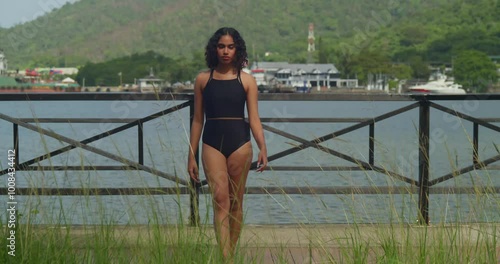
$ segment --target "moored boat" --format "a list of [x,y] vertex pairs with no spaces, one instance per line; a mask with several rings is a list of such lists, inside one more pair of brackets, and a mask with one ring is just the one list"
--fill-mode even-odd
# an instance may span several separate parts
[[424,84],[420,84],[412,86],[408,89],[410,93],[418,93],[439,94],[466,94],[466,91],[462,87],[462,85],[454,83],[454,82],[447,79],[446,75],[442,74],[438,74],[436,80],[430,81]]

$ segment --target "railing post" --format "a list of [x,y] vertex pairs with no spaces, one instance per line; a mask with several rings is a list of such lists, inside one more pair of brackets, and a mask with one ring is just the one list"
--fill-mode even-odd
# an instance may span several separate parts
[[142,165],[144,165],[144,145],[143,128],[143,124],[142,122],[138,122],[137,126],[138,128],[138,163]]
[[375,131],[375,123],[371,123],[369,126],[369,163],[372,167],[374,164],[374,149]]
[[419,114],[419,220],[418,218],[420,224],[429,224],[429,171],[430,167],[429,150],[430,119],[430,109],[429,102],[424,99],[420,101]]
[[[199,211],[199,202],[200,184],[191,179],[190,180],[190,225],[193,226],[199,226],[200,222]],[[194,101],[195,100],[191,99],[190,110],[190,132],[192,128],[192,124],[194,116]],[[197,150],[194,154],[196,162],[199,166],[199,153],[198,148]]]
[[479,153],[478,155],[479,144],[478,140],[479,134],[479,124],[475,122],[473,124],[473,164],[476,165],[479,163]]
[[17,124],[13,124],[13,146],[15,153],[15,167],[18,168],[18,164],[20,163],[19,156],[19,139],[18,126]]

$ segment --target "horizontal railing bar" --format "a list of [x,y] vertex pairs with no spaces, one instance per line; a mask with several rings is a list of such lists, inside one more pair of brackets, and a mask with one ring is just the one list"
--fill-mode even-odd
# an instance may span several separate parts
[[153,93],[134,93],[130,92],[120,93],[110,93],[102,92],[98,93],[76,92],[65,92],[61,93],[4,93],[0,94],[0,101],[113,101],[117,100],[124,101],[148,101],[171,100],[193,100],[194,96],[193,94],[183,93],[178,93],[174,94],[170,93],[161,93],[157,94]]
[[[100,123],[104,121],[104,123],[130,123],[138,120],[138,118],[130,118],[126,119],[116,118],[20,118],[19,120],[23,122],[30,123]],[[284,123],[282,122],[291,123],[345,123],[364,122],[372,119],[370,118],[286,118],[279,119],[273,118],[261,118],[261,122]]]
[[[143,195],[147,194],[154,195],[166,195],[189,194],[190,192],[189,187],[173,187],[151,188],[140,188],[134,187],[136,188],[16,188],[16,195],[66,195],[70,196],[91,195]],[[9,191],[3,187],[0,191],[0,195],[7,195]]]
[[[137,170],[136,168],[129,166],[30,166],[26,167],[17,169],[20,171],[34,171],[41,170],[45,171],[52,170],[61,171],[68,170],[81,171],[104,170]],[[275,171],[363,171],[370,170],[370,168],[365,168],[357,166],[327,166],[323,167],[311,166],[269,166],[268,170]]]
[[73,171],[87,171],[108,170],[137,170],[137,168],[130,166],[113,166],[110,165],[106,166],[30,166],[18,168],[19,171],[47,171],[51,170],[58,171],[66,171],[64,170]]
[[[17,170],[22,171],[46,171],[50,170],[59,171],[70,170],[79,171],[87,171],[122,170],[136,170],[136,168],[128,166],[30,166]],[[370,170],[370,168],[365,168],[354,166],[334,166],[318,167],[296,166],[270,166],[268,170],[275,171],[361,171]],[[484,166],[486,167],[477,168],[475,169],[494,170],[500,170],[500,166]]]
[[[247,187],[246,193],[249,194],[306,194],[316,195],[323,194],[411,194],[418,194],[418,187],[413,187],[395,186],[391,187],[383,186],[365,186],[355,187],[348,186],[344,187]],[[434,187],[430,188],[430,194],[465,194],[488,193],[500,193],[500,186],[478,186],[476,187]]]
[[[137,170],[136,168],[129,166],[26,166],[28,167],[18,168],[18,171],[47,171],[51,170],[58,171],[91,171],[120,170]],[[268,170],[273,171],[362,171],[371,170],[371,168],[355,166],[326,166],[322,167],[302,166],[269,166]],[[485,167],[475,169],[494,170],[500,170],[500,166],[487,166]]]
[[259,101],[324,101],[414,101],[416,100],[406,95],[394,95],[381,93],[377,94],[373,93],[306,93],[308,94],[300,93],[263,93],[259,95]]
[[[17,169],[20,171],[37,171],[41,170],[46,171],[50,170],[61,171],[67,170],[72,171],[114,170],[137,170],[136,168],[129,166],[113,166],[108,165],[104,166],[29,166]],[[274,171],[364,171],[371,170],[373,169],[368,167],[352,166],[324,166],[320,167],[314,166],[269,166],[267,170]],[[500,166],[487,166],[480,168],[475,169],[494,170],[500,170]]]
[[[371,194],[375,195],[380,194],[418,194],[418,187],[413,187],[395,186],[391,187],[383,186],[366,186],[354,187],[350,186],[342,187],[311,187],[246,187],[246,194],[252,195],[259,194],[259,195],[266,194],[277,195],[282,194],[295,195],[320,195],[324,194],[345,195],[364,195]],[[174,187],[146,188],[129,188],[16,188],[16,195],[46,195],[50,196],[55,195],[79,196],[86,195],[92,196],[93,195],[176,195],[180,194],[185,195],[190,194],[190,187]],[[434,187],[430,188],[430,194],[471,194],[500,193],[500,186],[476,186],[474,187]],[[8,195],[8,189],[3,187],[0,191],[0,195]],[[202,187],[200,192],[208,194],[209,192],[208,187]]]
[[[406,94],[367,93],[337,93],[310,93],[306,94],[300,93],[263,93],[259,94],[259,101],[420,101],[424,100],[445,101],[454,100],[458,101],[469,100],[478,100],[482,101],[493,100],[500,100],[500,94],[475,94],[453,95]],[[130,92],[114,93],[98,92],[100,93],[78,92],[73,93],[67,92],[61,93],[4,93],[0,94],[0,101],[111,101],[115,100],[130,101],[179,100],[193,100],[194,96],[192,93],[161,93],[157,94],[151,93],[134,93]]]
[[439,101],[447,101],[480,100],[500,100],[500,94],[475,94],[453,95],[441,95],[419,94],[397,94],[375,93],[338,93],[332,92],[334,93],[306,93],[308,94],[300,93],[267,93],[259,94],[259,101],[278,101],[282,100],[289,101],[428,101],[432,100]]
[[20,118],[19,120],[23,122],[30,123],[130,123],[139,120],[139,118],[129,118],[125,119],[119,118]]
[[269,166],[269,170],[274,171],[365,171],[368,169],[358,166],[326,166],[322,167],[314,166]]
[[[19,120],[23,122],[30,123],[100,123],[104,121],[104,123],[128,123],[133,122],[138,120],[138,118],[129,118],[125,119],[121,118],[20,118]],[[348,123],[363,122],[371,120],[373,118],[271,118],[263,117],[260,122],[285,123]],[[491,123],[500,122],[500,118],[478,118],[476,119]]]
[[371,118],[261,118],[261,122],[283,123],[346,123],[363,122],[373,119]]
[[500,118],[485,118],[475,117],[478,119],[486,122],[493,123],[500,122]]

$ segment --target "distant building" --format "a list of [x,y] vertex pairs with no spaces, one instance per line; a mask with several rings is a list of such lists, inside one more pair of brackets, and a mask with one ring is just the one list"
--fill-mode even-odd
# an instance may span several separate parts
[[78,68],[71,67],[57,68],[51,67],[53,68],[36,68],[33,70],[41,74],[44,73],[48,74],[47,73],[51,75],[55,74],[70,75],[74,75],[78,74]]
[[2,49],[0,49],[0,75],[6,75],[8,69],[7,60]]
[[305,87],[309,88],[324,89],[347,88],[354,88],[358,87],[358,79],[343,79],[340,77],[340,73],[333,64],[291,64],[287,62],[259,62],[253,64],[251,68],[252,72],[257,81],[258,85],[268,85],[275,81],[287,86],[292,86],[299,89]]
[[142,78],[136,80],[136,84],[140,92],[145,93],[158,93],[162,92],[169,87],[170,87],[170,83],[167,82],[163,79],[159,78],[154,75],[153,68],[150,68],[150,73],[149,75]]

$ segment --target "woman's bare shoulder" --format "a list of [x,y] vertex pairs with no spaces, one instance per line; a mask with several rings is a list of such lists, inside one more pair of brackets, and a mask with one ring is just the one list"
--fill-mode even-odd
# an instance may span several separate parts
[[242,71],[241,74],[241,78],[243,83],[249,85],[255,83],[255,78],[250,74],[246,72]]
[[203,70],[205,71],[200,71],[197,76],[196,78],[196,82],[201,83],[203,84],[207,82],[210,76],[210,70]]

